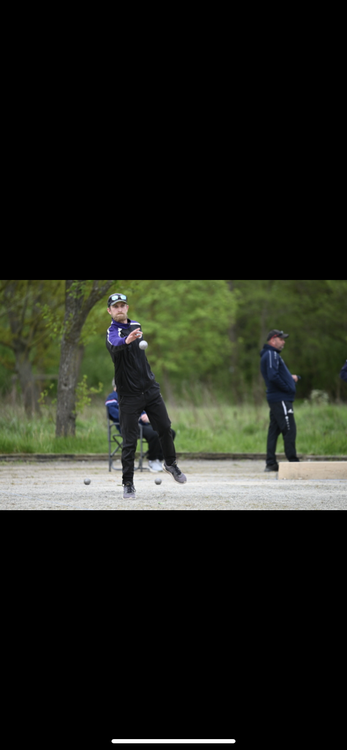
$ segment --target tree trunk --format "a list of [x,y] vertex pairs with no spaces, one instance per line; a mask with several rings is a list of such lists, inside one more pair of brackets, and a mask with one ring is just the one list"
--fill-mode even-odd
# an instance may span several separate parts
[[81,314],[83,306],[83,296],[80,292],[83,287],[83,282],[79,281],[72,294],[72,281],[66,281],[66,293],[64,327],[64,332],[62,337],[60,361],[58,379],[57,402],[56,433],[57,437],[75,436],[76,411],[75,413],[76,391],[80,361],[78,349],[79,342],[86,315]]
[[105,294],[113,282],[111,279],[99,287],[100,281],[93,281],[93,286],[88,297],[86,291],[88,282],[82,280],[66,281],[64,329],[61,344],[61,351],[58,380],[56,431],[56,437],[64,436],[75,436],[76,412],[76,389],[83,350],[79,345],[82,330],[88,314],[92,308]]
[[78,341],[64,339],[66,340],[62,341],[58,381],[57,406],[56,429],[56,436],[75,436],[75,424],[76,420],[75,407],[76,398],[75,393],[77,384],[80,360],[78,346]]

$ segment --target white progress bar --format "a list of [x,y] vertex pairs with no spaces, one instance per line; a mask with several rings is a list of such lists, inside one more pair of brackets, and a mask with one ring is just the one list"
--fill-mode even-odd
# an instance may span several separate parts
[[237,742],[235,739],[186,739],[182,740],[168,739],[164,740],[158,739],[112,739],[111,742],[115,744],[150,744],[154,743],[161,744],[174,744],[178,743],[189,744],[202,744],[200,743],[209,744],[228,744]]

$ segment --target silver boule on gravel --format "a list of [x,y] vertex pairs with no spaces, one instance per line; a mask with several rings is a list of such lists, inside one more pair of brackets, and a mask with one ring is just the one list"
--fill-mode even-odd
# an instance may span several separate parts
[[91,483],[91,479],[89,478],[85,478],[84,480],[84,484],[89,485]]
[[160,485],[162,483],[162,479],[160,477],[156,477],[154,481],[155,481],[155,484]]

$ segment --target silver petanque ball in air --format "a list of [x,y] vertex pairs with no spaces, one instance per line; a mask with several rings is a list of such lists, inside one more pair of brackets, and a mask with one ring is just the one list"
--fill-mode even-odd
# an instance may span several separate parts
[[84,484],[89,485],[91,483],[91,479],[89,478],[85,478],[84,480]]
[[139,344],[139,348],[143,350],[147,349],[148,345],[147,341],[143,340],[141,340]]

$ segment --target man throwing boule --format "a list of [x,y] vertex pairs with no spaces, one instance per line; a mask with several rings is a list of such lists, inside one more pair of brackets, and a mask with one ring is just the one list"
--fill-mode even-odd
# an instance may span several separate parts
[[122,453],[123,482],[124,488],[123,495],[125,499],[135,498],[135,488],[133,483],[135,454],[139,432],[138,421],[142,412],[146,411],[153,429],[159,434],[164,458],[164,468],[180,484],[186,483],[186,477],[177,466],[175,449],[171,429],[171,423],[157,383],[144,351],[138,347],[143,334],[139,323],[126,317],[129,309],[126,295],[116,293],[109,296],[107,309],[113,320],[107,331],[106,344],[114,364],[116,385],[119,399],[121,432],[123,440]]

